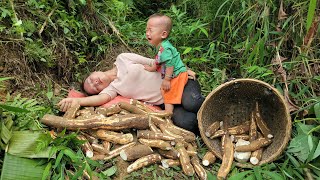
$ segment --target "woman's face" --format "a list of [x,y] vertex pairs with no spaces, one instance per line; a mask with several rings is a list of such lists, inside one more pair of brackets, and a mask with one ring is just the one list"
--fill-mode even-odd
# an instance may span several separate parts
[[95,71],[88,76],[84,82],[83,87],[86,92],[91,95],[97,94],[99,93],[111,83],[111,79],[103,72],[99,71]]

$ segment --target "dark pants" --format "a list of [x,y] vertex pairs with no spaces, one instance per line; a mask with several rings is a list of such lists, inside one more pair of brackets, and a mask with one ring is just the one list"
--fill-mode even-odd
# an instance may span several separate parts
[[182,104],[174,106],[173,116],[172,119],[174,124],[180,127],[193,132],[197,134],[199,134],[197,115],[197,113],[203,102],[205,98],[201,95],[201,89],[199,84],[198,81],[192,80],[189,79],[184,89],[182,99]]

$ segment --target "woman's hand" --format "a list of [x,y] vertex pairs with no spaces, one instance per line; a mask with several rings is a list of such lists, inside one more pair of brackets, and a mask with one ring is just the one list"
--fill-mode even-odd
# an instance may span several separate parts
[[78,105],[80,105],[80,98],[65,98],[63,99],[56,105],[59,106],[60,111],[65,112],[71,107]]
[[170,80],[164,79],[162,82],[161,88],[163,89],[161,90],[168,91],[170,90]]
[[187,71],[188,74],[188,78],[191,79],[196,80],[196,73],[193,71],[189,69]]

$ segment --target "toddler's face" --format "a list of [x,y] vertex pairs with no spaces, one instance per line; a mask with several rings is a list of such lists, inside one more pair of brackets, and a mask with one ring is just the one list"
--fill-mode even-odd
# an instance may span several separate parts
[[99,93],[111,83],[110,78],[105,75],[106,74],[100,71],[95,71],[88,76],[84,82],[83,86],[85,91],[89,94],[94,95]]
[[146,37],[149,43],[154,46],[159,46],[162,41],[162,40],[166,38],[164,33],[165,31],[163,26],[161,22],[161,20],[162,19],[155,17],[148,19],[146,30]]

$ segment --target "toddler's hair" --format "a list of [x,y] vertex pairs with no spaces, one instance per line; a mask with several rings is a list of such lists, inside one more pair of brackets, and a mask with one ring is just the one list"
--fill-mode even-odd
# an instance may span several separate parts
[[163,22],[165,26],[166,31],[168,32],[168,36],[169,36],[172,29],[172,21],[170,17],[161,13],[156,13],[154,14],[150,16],[149,15],[149,19],[154,18],[163,18]]

